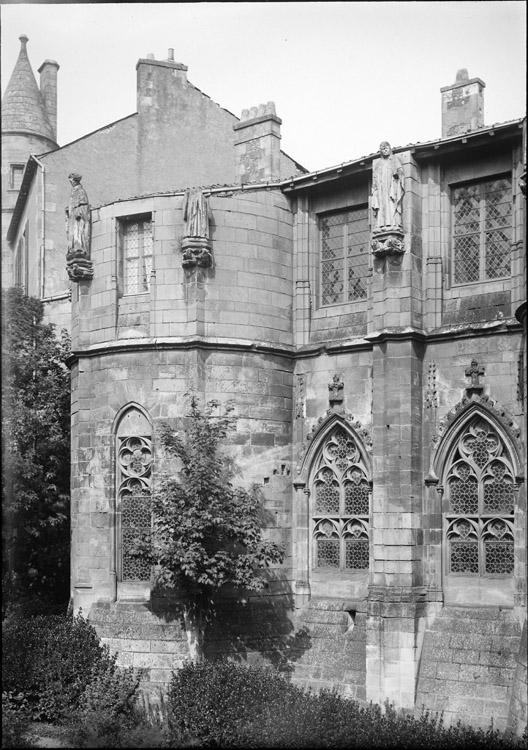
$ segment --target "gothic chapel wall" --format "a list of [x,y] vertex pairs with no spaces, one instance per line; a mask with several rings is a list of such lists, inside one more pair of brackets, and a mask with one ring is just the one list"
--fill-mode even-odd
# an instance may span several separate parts
[[[374,152],[311,174],[281,150],[280,120],[271,101],[233,116],[192,85],[170,49],[167,61],[141,58],[137,66],[137,112],[61,148],[55,148],[56,118],[32,83],[32,100],[40,115],[46,152],[28,159],[20,191],[3,184],[11,212],[2,265],[46,302],[49,318],[61,324],[71,307],[72,439],[72,598],[123,663],[147,670],[146,688],[155,696],[187,656],[187,645],[170,600],[152,594],[151,570],[130,556],[131,526],[150,526],[150,494],[163,470],[175,470],[160,447],[158,429],[162,421],[180,427],[190,390],[201,400],[233,401],[239,421],[227,447],[241,468],[240,483],[259,485],[266,500],[270,536],[285,547],[285,563],[270,570],[264,594],[230,591],[217,601],[221,616],[206,632],[206,656],[226,655],[285,668],[299,685],[334,688],[359,702],[391,703],[408,710],[443,711],[446,723],[458,721],[522,731],[526,723],[526,659],[520,641],[526,637],[526,457],[525,120],[484,126],[482,81],[459,69],[455,83],[442,89],[441,139],[402,147],[373,143]],[[29,145],[23,112],[6,141],[16,167]],[[64,221],[65,207],[83,217],[82,229]],[[20,63],[25,77],[28,66],[24,37]]]

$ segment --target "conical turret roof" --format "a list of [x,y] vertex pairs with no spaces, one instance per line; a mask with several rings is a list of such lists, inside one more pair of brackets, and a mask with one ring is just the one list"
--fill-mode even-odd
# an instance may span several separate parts
[[3,98],[1,120],[2,131],[30,133],[39,136],[43,136],[56,143],[52,126],[47,115],[43,98],[38,86],[28,58],[26,47],[28,36],[20,35],[21,47],[20,53]]

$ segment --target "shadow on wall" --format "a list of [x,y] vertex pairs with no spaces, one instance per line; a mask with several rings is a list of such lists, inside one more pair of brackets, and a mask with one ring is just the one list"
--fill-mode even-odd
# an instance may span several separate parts
[[[273,582],[273,593],[244,595],[230,591],[228,596],[217,595],[214,600],[215,615],[207,623],[204,636],[204,657],[210,661],[226,658],[252,666],[272,666],[284,674],[294,673],[294,664],[313,646],[307,627],[295,628],[291,618],[294,603],[287,583]],[[168,596],[159,590],[152,593],[150,604],[154,615],[168,623],[178,621],[183,632],[184,626],[181,612],[176,595]]]

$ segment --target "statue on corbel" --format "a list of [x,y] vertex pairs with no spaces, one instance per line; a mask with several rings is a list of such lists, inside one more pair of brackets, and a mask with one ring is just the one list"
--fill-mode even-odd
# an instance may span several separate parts
[[206,268],[212,266],[212,251],[210,239],[210,223],[212,216],[208,198],[200,188],[192,191],[188,190],[185,192],[183,217],[185,222],[185,231],[181,246],[183,267],[193,267],[198,266]]
[[66,267],[70,280],[77,282],[83,280],[89,280],[94,276],[93,264],[90,258],[91,228],[91,210],[87,194],[81,183],[82,178],[80,174],[73,172],[68,176],[71,186],[71,191],[68,205],[65,210],[65,216],[67,243]]
[[373,215],[372,249],[374,256],[381,257],[391,254],[399,255],[404,252],[402,213],[405,184],[403,167],[398,157],[393,154],[391,146],[386,140],[380,144],[380,157],[373,162],[371,206]]

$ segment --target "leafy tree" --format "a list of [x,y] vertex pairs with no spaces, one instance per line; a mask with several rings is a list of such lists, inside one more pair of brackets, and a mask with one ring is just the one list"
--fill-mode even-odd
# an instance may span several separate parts
[[161,429],[161,442],[167,454],[180,460],[181,468],[176,475],[165,475],[153,496],[153,534],[139,537],[134,552],[156,566],[156,583],[160,588],[176,591],[187,636],[191,660],[199,662],[203,657],[203,638],[206,621],[214,613],[213,594],[225,585],[257,591],[266,585],[262,570],[273,564],[282,562],[284,555],[281,547],[263,536],[264,511],[262,499],[256,487],[249,491],[231,484],[236,470],[233,460],[221,450],[221,444],[235,424],[232,405],[227,406],[224,415],[218,415],[218,401],[210,401],[202,412],[196,398],[191,396],[190,411],[182,436],[164,424]]
[[32,596],[50,604],[67,603],[69,594],[69,541],[70,425],[70,374],[65,362],[69,349],[69,339],[65,330],[60,341],[56,337],[53,325],[43,323],[43,304],[37,299],[25,296],[21,288],[12,288],[2,293],[2,565],[4,605]]

